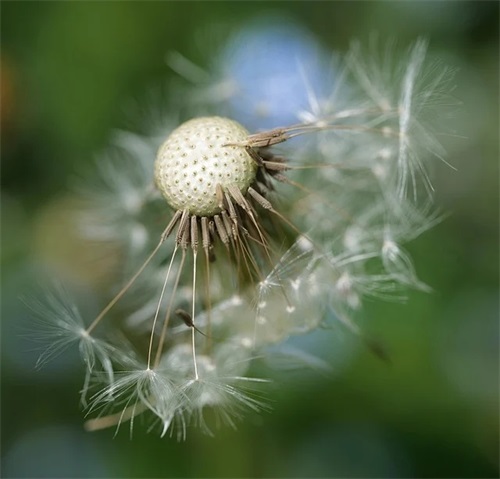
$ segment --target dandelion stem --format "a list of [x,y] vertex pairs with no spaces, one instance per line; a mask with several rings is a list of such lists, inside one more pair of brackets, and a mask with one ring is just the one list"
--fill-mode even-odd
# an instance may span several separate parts
[[148,353],[147,368],[150,368],[151,359],[154,336],[157,320],[161,306],[162,301],[168,281],[173,263],[175,257],[178,250],[178,246],[177,244],[172,254],[172,257],[169,264],[158,302],[155,314],[151,331],[149,346]]
[[195,309],[196,287],[196,275],[197,271],[196,267],[197,259],[197,250],[193,250],[193,275],[192,298],[192,319],[193,325],[191,329],[192,335],[191,334],[192,342],[192,349],[194,368],[195,376],[195,380],[198,380],[198,373],[196,357],[195,334],[196,333],[195,328],[194,322],[195,316]]
[[170,224],[169,224],[162,235],[160,241],[151,253],[138,270],[120,291],[114,297],[94,320],[86,330],[86,334],[90,334],[100,321],[119,300],[127,291],[137,279],[156,254],[165,240],[168,234],[170,228]]
[[207,322],[207,328],[206,332],[207,336],[206,345],[206,350],[208,353],[211,349],[211,308],[210,285],[210,264],[208,248],[205,251],[205,259],[206,279],[205,292],[206,300]]
[[124,421],[130,420],[143,412],[147,409],[146,405],[142,404],[135,404],[125,408],[122,412],[117,413],[88,420],[84,424],[84,430],[91,432],[108,428],[119,424]]
[[166,333],[170,317],[173,304],[178,286],[180,278],[184,264],[186,255],[186,249],[183,247],[181,260],[177,274],[166,314],[160,337],[153,368],[157,367],[160,361],[164,343],[166,337]]

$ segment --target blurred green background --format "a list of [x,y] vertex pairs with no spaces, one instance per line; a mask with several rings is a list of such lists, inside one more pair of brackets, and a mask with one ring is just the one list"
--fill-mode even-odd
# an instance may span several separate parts
[[[499,2],[107,2],[1,2],[2,286],[2,477],[498,477],[498,106]],[[138,425],[131,441],[125,428],[113,440],[113,430],[85,434],[77,397],[84,375],[71,352],[39,372],[33,368],[38,354],[29,340],[29,313],[20,299],[48,272],[72,270],[75,276],[87,270],[85,251],[75,255],[62,206],[68,199],[68,185],[73,175],[91,165],[96,153],[105,146],[112,129],[123,126],[124,108],[130,98],[140,98],[147,89],[174,76],[165,63],[165,54],[172,49],[188,54],[195,52],[196,31],[216,25],[222,35],[270,12],[301,22],[327,50],[343,52],[353,38],[366,39],[372,31],[406,44],[423,35],[429,39],[431,53],[457,69],[455,97],[463,102],[451,121],[458,136],[443,138],[456,171],[439,164],[436,185],[438,206],[451,214],[439,225],[409,246],[421,278],[435,289],[433,294],[411,294],[407,304],[371,303],[363,327],[386,344],[393,359],[390,367],[357,346],[329,377],[312,374],[269,392],[274,411],[259,416],[249,415],[236,431],[224,427],[212,438],[191,430],[185,443],[148,434]]]

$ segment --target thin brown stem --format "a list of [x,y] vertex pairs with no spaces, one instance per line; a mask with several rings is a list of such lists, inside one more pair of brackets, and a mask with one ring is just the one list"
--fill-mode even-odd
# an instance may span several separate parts
[[196,357],[196,347],[195,336],[196,330],[194,322],[195,318],[196,289],[196,277],[197,271],[196,267],[197,265],[197,250],[193,250],[193,271],[192,294],[192,312],[191,316],[193,325],[191,329],[192,349],[193,360],[194,366],[195,380],[199,379]]
[[158,302],[154,317],[153,324],[151,330],[148,352],[147,368],[150,369],[151,360],[155,329],[156,331],[156,325],[162,301],[168,281],[173,263],[179,246],[176,246],[173,252],[171,260],[169,264]]
[[173,304],[177,290],[180,278],[183,268],[185,260],[186,254],[186,249],[183,247],[181,260],[175,281],[165,318],[162,328],[156,354],[153,368],[156,368],[160,362],[164,344],[166,338],[166,334],[169,322],[171,316],[171,312]]
[[102,319],[128,290],[141,274],[156,254],[167,237],[170,233],[178,218],[176,214],[162,234],[159,242],[157,245],[137,271],[131,278],[99,314],[89,326],[86,331],[89,335]]
[[91,432],[96,431],[104,429],[121,424],[123,421],[127,421],[144,412],[147,408],[144,404],[134,404],[134,405],[126,407],[123,411],[113,414],[92,419],[88,420],[84,423],[84,430]]

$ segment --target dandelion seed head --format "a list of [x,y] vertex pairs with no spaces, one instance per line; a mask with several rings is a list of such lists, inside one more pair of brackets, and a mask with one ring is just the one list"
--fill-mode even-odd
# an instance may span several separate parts
[[[286,362],[287,369],[302,363],[321,370],[325,364],[308,354],[286,351],[286,343],[318,336],[334,318],[356,334],[363,335],[354,322],[367,298],[402,299],[407,288],[429,290],[418,278],[411,258],[403,246],[439,221],[429,202],[420,206],[414,193],[421,188],[431,189],[425,162],[428,156],[442,154],[424,115],[442,94],[442,75],[430,80],[424,66],[426,42],[417,42],[403,62],[394,62],[392,45],[381,56],[363,53],[358,43],[353,45],[344,64],[335,51],[328,76],[323,49],[299,28],[278,28],[273,24],[262,30],[258,23],[234,36],[214,59],[212,67],[199,67],[180,54],[169,54],[169,65],[192,84],[174,99],[192,119],[172,130],[173,118],[160,129],[171,134],[161,143],[157,130],[144,136],[120,131],[115,137],[115,146],[98,165],[99,181],[86,191],[89,209],[80,221],[85,238],[126,246],[123,258],[132,263],[135,271],[93,321],[85,322],[74,304],[49,297],[50,308],[42,311],[53,342],[39,360],[42,363],[76,342],[87,371],[81,401],[85,405],[93,387],[101,388],[88,399],[89,411],[100,415],[87,423],[89,431],[129,422],[132,431],[135,417],[145,412],[163,436],[176,430],[179,440],[185,437],[187,426],[194,423],[211,434],[203,414],[207,407],[232,427],[245,410],[262,410],[262,404],[246,386],[261,381],[248,375],[255,358],[269,359],[268,364]],[[161,233],[156,227],[162,196],[174,211]],[[109,342],[99,336],[111,308],[122,319],[110,324]],[[251,125],[252,134],[241,125]]]
[[235,184],[244,195],[255,178],[257,165],[244,148],[233,145],[245,141],[249,133],[240,124],[230,119],[218,117],[204,117],[191,120],[175,129],[159,149],[155,166],[155,180],[158,187],[172,208],[200,216],[211,216],[221,212],[220,200],[217,196],[217,184],[224,188]]

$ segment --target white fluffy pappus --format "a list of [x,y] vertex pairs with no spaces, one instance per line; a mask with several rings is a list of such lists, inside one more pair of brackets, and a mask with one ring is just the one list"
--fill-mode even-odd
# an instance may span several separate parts
[[[161,141],[156,130],[147,136],[121,131],[114,138],[118,146],[98,162],[97,179],[88,178],[89,187],[84,187],[87,208],[77,224],[84,238],[119,245],[126,271],[134,270],[127,279],[109,290],[115,293],[97,317],[86,322],[61,290],[32,306],[43,320],[49,347],[39,360],[41,364],[74,342],[78,344],[87,371],[83,393],[88,409],[88,431],[129,423],[132,431],[137,416],[147,417],[150,426],[183,439],[190,424],[212,433],[206,417],[211,410],[217,422],[232,425],[247,411],[267,409],[261,391],[267,379],[254,376],[251,368],[256,359],[268,358],[267,365],[285,361],[322,370],[324,363],[306,351],[301,353],[286,345],[287,339],[319,330],[332,316],[354,333],[363,336],[355,321],[367,298],[401,299],[408,288],[427,291],[403,245],[433,226],[440,219],[433,209],[428,160],[443,158],[443,150],[432,131],[449,85],[449,69],[426,66],[427,42],[419,40],[401,55],[391,44],[381,51],[374,42],[367,53],[355,42],[343,61],[336,52],[332,63],[321,68],[296,68],[292,73],[297,76],[282,90],[300,98],[288,123],[268,126],[275,104],[256,87],[254,91],[234,69],[243,64],[251,72],[254,41],[236,52],[233,47],[225,78],[208,74],[211,65],[198,66],[180,53],[171,54],[168,61],[188,84],[177,86],[170,100],[177,112],[166,123]],[[328,57],[309,37],[296,57],[312,49],[318,52],[316,60]],[[229,57],[224,47],[214,61],[218,69]],[[267,112],[262,128],[255,127],[256,113]],[[99,326],[115,315],[103,337]],[[243,106],[250,100],[256,103],[247,117]],[[308,79],[308,73],[325,77]],[[258,71],[265,80],[266,69]],[[282,355],[275,353],[284,344]],[[287,75],[278,75],[286,83]]]

